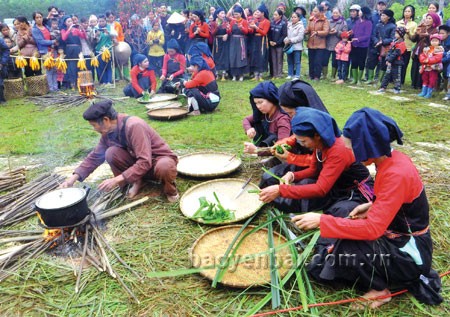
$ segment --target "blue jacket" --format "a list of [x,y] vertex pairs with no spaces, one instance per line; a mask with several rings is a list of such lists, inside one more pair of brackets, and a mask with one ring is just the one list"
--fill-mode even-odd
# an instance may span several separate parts
[[372,44],[374,45],[380,40],[382,41],[382,45],[385,46],[389,45],[395,40],[395,36],[396,24],[390,21],[385,24],[381,23],[381,22],[376,25],[375,32],[373,35],[372,40]]
[[[35,25],[34,25],[32,29],[32,35],[36,43],[38,50],[41,55],[46,54],[47,54],[48,50],[48,47],[50,47],[54,44],[54,40],[45,40],[43,34],[39,28]],[[43,25],[48,29],[50,33],[50,31],[47,26]]]

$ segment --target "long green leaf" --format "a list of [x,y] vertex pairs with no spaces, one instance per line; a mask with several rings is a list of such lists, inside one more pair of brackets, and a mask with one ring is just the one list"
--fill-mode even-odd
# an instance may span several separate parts
[[[273,226],[272,221],[268,225],[268,235],[269,257],[270,269],[271,285],[272,305],[272,309],[276,309],[281,305],[280,292],[279,280],[278,276],[278,272],[276,264],[276,259],[274,247]],[[269,220],[273,219],[270,213],[268,214]]]
[[213,280],[212,283],[212,287],[216,288],[218,281],[219,283],[224,274],[226,268],[228,268],[229,262],[229,258],[228,256],[234,245],[242,233],[245,229],[250,223],[252,221],[256,214],[255,214],[246,221],[235,236],[228,247],[225,253],[220,262],[220,264],[217,270]]
[[283,184],[285,184],[285,180],[276,175],[268,169],[267,169],[264,167],[262,167],[262,170],[268,174],[276,179]]
[[[281,286],[282,288],[295,273],[298,267],[301,267],[309,256],[312,251],[315,244],[320,235],[320,230],[315,230],[313,237],[310,241],[301,255],[299,256],[298,261],[295,266],[291,269],[281,281]],[[244,316],[250,316],[255,314],[264,307],[271,298],[271,294],[268,294],[259,302],[252,307]]]

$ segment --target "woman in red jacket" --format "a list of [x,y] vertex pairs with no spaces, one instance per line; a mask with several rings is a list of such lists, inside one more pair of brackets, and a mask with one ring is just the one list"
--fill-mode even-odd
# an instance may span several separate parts
[[189,31],[190,45],[193,45],[198,42],[202,42],[207,43],[207,41],[210,35],[210,31],[209,26],[205,21],[204,15],[202,11],[196,10],[192,12],[192,18],[193,22],[190,27]]
[[167,52],[164,56],[163,60],[162,73],[160,80],[162,81],[161,86],[158,91],[158,93],[176,93],[177,89],[175,88],[175,84],[183,79],[183,77],[186,67],[186,60],[185,56],[181,52],[180,47],[176,39],[171,39],[167,44]]
[[346,148],[340,131],[335,121],[328,113],[311,108],[304,108],[296,113],[291,122],[291,128],[298,142],[303,146],[313,151],[313,160],[308,168],[294,172],[289,171],[283,177],[285,184],[268,186],[261,191],[260,200],[266,203],[274,201],[276,207],[284,211],[297,213],[323,209],[325,213],[340,217],[345,217],[359,204],[368,202],[372,198],[371,191],[372,180],[367,168],[360,163],[355,162],[355,158],[351,150]]
[[135,66],[131,70],[130,75],[131,79],[131,83],[126,86],[123,90],[124,94],[131,97],[137,98],[141,97],[145,94],[151,95],[155,94],[156,88],[156,79],[154,71],[150,69],[148,69],[149,65],[149,60],[145,55],[141,54],[136,54],[134,58],[134,62]]
[[193,73],[191,80],[184,82],[184,92],[188,98],[188,107],[190,111],[190,115],[199,115],[203,112],[213,112],[218,105],[220,100],[220,95],[215,77],[215,76],[208,66],[204,59],[199,55],[195,55],[190,57],[190,62]]
[[388,287],[406,288],[421,302],[435,305],[443,301],[439,294],[440,286],[440,276],[431,269],[432,255],[432,241],[429,228],[429,207],[423,183],[415,166],[406,155],[391,148],[390,143],[395,140],[401,145],[402,133],[394,120],[373,109],[364,108],[351,115],[344,128],[344,135],[357,160],[366,164],[376,163],[377,173],[374,189],[375,201],[357,206],[347,218],[337,218],[330,215],[310,213],[294,217],[292,221],[302,230],[310,230],[320,227],[321,237],[338,239],[334,246],[315,255],[308,269],[312,276],[323,282],[343,281],[358,286],[367,292],[363,297],[370,300],[357,305],[353,308],[376,308],[391,300],[389,296],[379,300],[378,297],[391,295]]

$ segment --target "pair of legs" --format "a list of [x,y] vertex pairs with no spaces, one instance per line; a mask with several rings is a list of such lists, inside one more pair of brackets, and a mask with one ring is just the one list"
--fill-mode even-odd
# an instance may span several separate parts
[[[163,192],[168,198],[177,196],[178,192],[175,184],[175,180],[177,175],[177,171],[176,167],[177,163],[176,159],[168,156],[162,156],[160,157],[153,158],[152,163],[152,167],[148,173],[133,183],[128,193],[128,197],[132,198],[138,194],[144,184],[145,180],[152,180],[161,181],[163,188]],[[120,147],[114,146],[108,148],[105,154],[106,160],[110,166],[115,177],[121,174],[136,163],[136,158],[132,157],[126,150]],[[125,186],[125,184],[121,184],[120,187]]]

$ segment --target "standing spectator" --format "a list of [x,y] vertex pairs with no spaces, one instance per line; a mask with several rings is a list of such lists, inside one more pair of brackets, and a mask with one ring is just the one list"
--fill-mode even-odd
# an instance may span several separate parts
[[116,35],[116,41],[119,42],[123,42],[125,38],[122,27],[120,23],[116,21],[114,12],[108,10],[105,14],[107,21],[108,26],[109,24],[110,29],[110,33]]
[[249,71],[254,74],[254,78],[252,80],[258,81],[263,79],[263,73],[267,72],[267,68],[269,59],[269,52],[268,45],[269,41],[268,34],[271,27],[268,10],[263,2],[253,13],[253,19],[249,23],[249,31],[251,32],[249,44],[249,61],[250,67]]
[[372,30],[371,10],[367,7],[361,7],[361,18],[357,20],[351,31],[352,39],[352,49],[350,54],[351,64],[352,77],[353,79],[352,84],[356,84],[361,83],[362,76],[363,76],[366,59],[371,38]]
[[51,19],[56,18],[58,21],[59,19],[59,14],[58,9],[57,7],[52,5],[53,6],[49,6],[47,10],[48,12],[47,17],[45,18],[43,18],[43,24],[50,28],[51,20]]
[[190,27],[192,23],[191,17],[190,19],[191,14],[189,10],[183,10],[182,14],[184,18],[185,19],[183,23],[184,25],[184,43],[179,43],[184,54],[185,53],[186,53],[190,46],[190,42],[189,33]]
[[437,2],[430,2],[428,6],[427,12],[423,15],[421,23],[422,22],[425,20],[425,19],[428,13],[433,13],[437,14],[440,18],[440,24],[444,23],[443,22],[443,15],[442,11],[439,10],[439,3]]
[[[16,21],[18,21],[18,25],[17,36],[16,40],[18,47],[20,50],[20,54],[26,57],[31,57],[38,53],[38,49],[35,40],[32,35],[32,29],[25,16],[21,16],[16,17]],[[27,66],[25,66],[25,77],[40,75],[42,74],[41,69],[35,71],[30,68],[29,64],[29,58],[27,61]]]
[[148,53],[150,65],[150,68],[154,70],[157,76],[161,76],[161,72],[163,59],[164,54],[165,54],[163,46],[164,46],[165,39],[163,31],[160,28],[160,24],[156,22],[153,25],[153,29],[148,33],[147,38],[147,42],[150,48]]
[[402,19],[397,22],[397,28],[403,27],[406,31],[405,35],[404,40],[406,46],[406,50],[403,55],[403,64],[401,78],[401,84],[403,85],[405,81],[406,73],[411,57],[411,55],[413,44],[412,40],[411,40],[416,32],[417,24],[414,20],[415,20],[415,7],[411,5],[406,5],[403,10]]
[[158,22],[159,22],[159,16],[158,18],[153,10],[150,10],[147,15],[143,20],[143,27],[145,28],[146,32],[148,32],[152,30],[153,23]]
[[[165,32],[165,43],[167,43],[172,39],[176,40],[180,46],[186,41],[185,36],[185,20],[184,16],[176,12],[174,12],[169,18],[167,21]],[[164,45],[166,50],[167,46],[168,45]]]
[[0,104],[2,104],[6,102],[6,100],[4,96],[4,79],[8,79],[8,64],[10,57],[10,53],[8,45],[5,43],[4,39],[0,38]]
[[217,73],[218,75],[222,74],[220,75],[223,82],[225,80],[226,74],[229,69],[229,43],[228,38],[227,29],[229,25],[224,8],[218,7],[214,12],[213,17],[213,21],[210,22],[211,28],[211,32],[213,36],[213,49],[212,53]]
[[13,30],[11,30],[7,24],[1,23],[0,24],[0,38],[3,38],[7,37],[12,38],[14,34]]
[[[81,43],[81,49],[84,59],[85,57],[86,62],[86,66],[87,70],[94,74],[94,67],[92,67],[90,61],[91,57],[94,53],[94,46],[95,46],[91,39],[92,39],[89,35],[90,31],[88,18],[82,17],[80,20],[80,28],[86,32],[86,38],[82,38],[80,39]],[[95,78],[94,76],[93,79]]]
[[139,15],[135,14],[131,16],[131,27],[125,31],[125,41],[130,45],[131,49],[131,57],[130,55],[131,67],[135,66],[134,65],[134,58],[136,54],[140,54],[147,55],[149,48],[147,41],[147,32],[142,24],[141,26]]
[[[98,15],[98,29],[96,29],[96,38],[95,55],[100,55],[103,49],[107,49],[111,50],[113,45],[113,39],[116,37],[110,33],[111,31],[107,24],[106,15]],[[108,87],[112,84],[112,60],[104,61],[100,56],[99,61],[99,66],[97,69],[97,77],[100,84],[103,84]]]
[[322,6],[323,6],[325,11],[324,14],[328,21],[329,20],[332,18],[332,14],[330,2],[328,1],[323,1],[319,4]]
[[341,33],[341,40],[335,47],[335,57],[337,65],[338,77],[336,84],[343,84],[345,79],[347,75],[348,66],[349,62],[349,55],[352,49],[351,44],[349,40],[349,32],[345,31]]
[[282,20],[287,23],[288,22],[288,18],[286,16],[286,4],[283,2],[281,2],[277,5],[276,10],[281,10],[282,14]]
[[[57,39],[51,39],[51,31],[47,26],[42,23],[44,19],[42,13],[35,11],[37,12],[33,12],[32,16],[35,23],[32,29],[32,34],[37,46],[40,56],[43,56],[47,54],[52,52],[52,46],[57,45]],[[53,70],[47,70],[46,75],[47,80],[50,91],[51,92],[57,91],[56,70],[52,69]]]
[[283,14],[282,10],[278,9],[273,13],[273,20],[271,21],[269,34],[270,56],[271,73],[272,79],[282,78],[283,62],[283,52],[284,40],[287,35],[287,23],[283,19]]
[[416,43],[416,44],[412,50],[413,59],[412,62],[411,73],[412,87],[419,90],[422,86],[422,77],[419,71],[420,69],[420,64],[419,57],[422,52],[424,47],[429,46],[430,42],[430,35],[438,33],[438,28],[440,24],[440,18],[437,14],[433,13],[427,13],[425,20],[418,25],[415,35],[412,37],[412,41]]
[[91,30],[98,26],[98,20],[97,16],[93,15],[90,15],[89,20],[89,26]]
[[354,4],[350,6],[349,11],[350,16],[346,19],[347,29],[350,33],[351,36],[351,31],[356,22],[360,19],[359,15],[361,10],[361,8],[358,4]]
[[419,58],[421,65],[420,73],[422,74],[422,92],[418,96],[427,98],[431,98],[433,90],[436,88],[438,81],[438,76],[443,67],[442,60],[444,52],[444,48],[440,44],[441,40],[441,36],[438,34],[434,34],[430,36],[430,46],[425,47],[422,52]]
[[243,76],[247,68],[248,64],[247,47],[246,38],[249,31],[247,19],[243,18],[244,12],[241,6],[237,5],[234,5],[233,10],[233,18],[230,23],[228,31],[227,31],[230,37],[230,49],[229,53],[230,59],[230,70],[234,82],[239,76],[239,81],[243,81]]
[[[368,51],[366,63],[366,80],[370,81],[369,78],[369,69],[374,70],[374,77],[376,81],[378,79],[379,69],[378,64],[379,66],[379,57],[380,49],[374,46],[378,40],[375,35],[376,29],[378,24],[381,23],[381,13],[386,9],[387,5],[385,0],[379,0],[377,3],[377,9],[373,11],[371,19],[372,19],[372,29],[371,40]],[[373,77],[372,80],[373,82]]]
[[394,41],[395,37],[395,32],[396,28],[394,16],[394,11],[386,9],[382,12],[381,17],[381,22],[376,25],[376,29],[375,34],[372,39],[372,43],[374,43],[373,48],[377,50],[378,58],[371,63],[367,62],[368,74],[368,79],[367,84],[374,84],[374,77],[375,67],[380,64],[380,82],[386,70],[386,66],[385,59],[390,44]]
[[331,55],[332,67],[331,80],[335,80],[337,69],[336,53],[335,50],[337,44],[341,39],[341,33],[347,30],[347,26],[344,18],[339,8],[335,7],[332,11],[332,16],[329,21],[330,25],[330,29],[329,33],[326,38],[326,49],[322,71],[324,80],[327,78],[328,70],[328,63]]
[[305,34],[309,35],[308,43],[307,43],[309,59],[309,75],[310,79],[318,81],[320,79],[324,57],[325,57],[326,45],[326,36],[328,35],[330,27],[329,22],[324,15],[324,6],[318,5],[313,9]]
[[62,19],[64,27],[61,31],[61,38],[65,45],[65,53],[67,61],[67,71],[64,77],[64,81],[66,86],[63,88],[70,89],[77,87],[77,80],[78,74],[77,63],[81,49],[81,38],[86,39],[86,32],[80,28],[78,24],[74,24],[72,19],[70,16],[66,16]]
[[404,66],[404,54],[406,50],[406,46],[404,41],[404,37],[406,33],[406,29],[403,27],[397,27],[395,35],[395,40],[391,44],[390,48],[387,54],[385,61],[387,68],[386,74],[381,83],[380,90],[379,88],[378,92],[384,93],[390,81],[394,81],[394,93],[399,95],[401,87],[401,79],[402,69]]
[[295,80],[300,78],[301,74],[301,59],[303,48],[304,26],[301,20],[301,16],[298,12],[294,11],[291,16],[291,19],[288,24],[287,35],[283,42],[287,45],[293,45],[293,53],[287,54],[288,70],[288,75],[285,79],[291,79]]
[[307,12],[305,7],[303,6],[296,6],[298,7],[294,7],[293,11],[299,14],[300,16],[300,20],[303,24],[305,30],[307,27],[307,22],[308,24],[307,17]]
[[[7,70],[3,70],[5,76],[5,74],[7,74],[7,78],[12,79],[22,78],[22,73],[21,69],[18,69],[12,56],[9,52],[9,57],[7,63]],[[11,48],[15,46],[15,44],[12,40],[11,38],[7,37],[3,38],[3,39],[5,43],[8,48],[8,51],[11,52]],[[4,51],[3,54],[5,54]]]
[[161,28],[164,32],[165,29],[167,24],[167,20],[168,20],[170,16],[171,15],[167,13],[167,7],[165,3],[162,3],[159,7],[159,12],[158,17],[160,20]]
[[210,33],[209,26],[205,21],[204,15],[202,11],[198,10],[196,10],[192,12],[192,18],[193,22],[190,27],[189,31],[190,45],[191,46],[198,42],[202,42],[207,43]]

